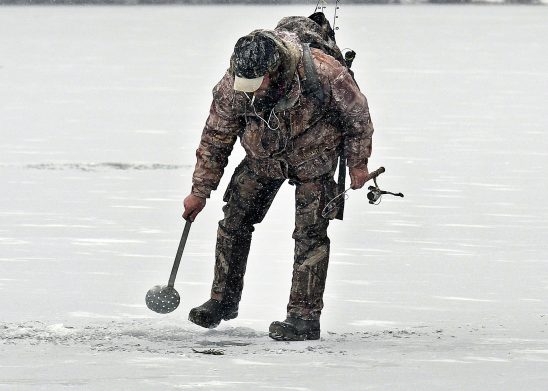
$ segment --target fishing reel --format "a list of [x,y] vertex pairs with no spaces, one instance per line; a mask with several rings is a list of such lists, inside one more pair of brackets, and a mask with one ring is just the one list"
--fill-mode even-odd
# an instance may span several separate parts
[[377,205],[381,202],[382,196],[387,194],[399,197],[404,197],[403,193],[394,193],[389,191],[381,190],[377,183],[376,177],[373,178],[373,179],[375,186],[370,186],[368,187],[369,193],[368,191],[367,197],[369,201],[369,204],[376,205]]
[[[387,194],[399,197],[404,197],[403,193],[395,193],[383,190],[378,186],[376,178],[381,174],[385,172],[385,167],[380,167],[380,168],[370,173],[367,177],[365,181],[366,182],[373,179],[375,186],[369,186],[367,197],[369,201],[369,204],[376,205],[380,203],[382,196]],[[347,193],[352,188],[348,188],[337,195],[326,204],[322,211],[322,218],[335,218],[338,208],[343,208],[345,200],[349,197]],[[342,220],[342,217],[336,217]]]

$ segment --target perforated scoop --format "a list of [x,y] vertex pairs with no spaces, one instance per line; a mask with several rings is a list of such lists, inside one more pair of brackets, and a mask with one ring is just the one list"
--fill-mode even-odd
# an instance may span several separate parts
[[151,288],[146,294],[145,299],[146,304],[149,309],[155,312],[163,314],[169,313],[175,310],[180,305],[180,295],[174,287],[175,280],[183,252],[189,232],[191,224],[191,222],[187,221],[181,238],[169,280],[167,285],[157,285]]
[[180,296],[178,292],[172,287],[168,285],[156,285],[148,291],[145,298],[147,307],[153,311],[159,313],[164,314],[169,313],[173,311],[179,306],[180,302]]

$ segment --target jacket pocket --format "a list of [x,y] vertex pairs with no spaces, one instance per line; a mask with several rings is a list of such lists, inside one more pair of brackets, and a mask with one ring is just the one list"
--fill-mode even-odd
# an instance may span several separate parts
[[332,148],[334,149],[325,150],[318,154],[291,167],[291,172],[299,181],[308,181],[321,176],[328,174],[332,176],[336,170],[339,154],[337,148]]
[[338,155],[338,152],[341,148],[340,144],[342,139],[335,129],[328,129],[324,128],[319,131],[311,129],[305,134],[293,141],[291,151],[287,156],[287,160],[290,165],[297,167],[324,154],[331,156],[333,153]]
[[267,129],[259,118],[250,116],[246,118],[245,128],[241,137],[241,143],[245,150],[248,156],[257,159],[264,159],[270,157],[275,152],[276,152],[279,146],[279,134],[274,130]]

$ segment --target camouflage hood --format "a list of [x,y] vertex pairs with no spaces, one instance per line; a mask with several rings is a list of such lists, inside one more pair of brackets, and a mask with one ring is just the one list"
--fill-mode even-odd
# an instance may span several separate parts
[[[261,35],[265,36],[273,40],[275,43],[280,56],[281,76],[287,85],[292,83],[297,67],[302,56],[302,51],[301,44],[296,34],[291,33],[287,31],[261,30],[255,30],[247,36]],[[234,55],[233,53],[230,63],[230,73],[234,76],[235,63],[234,62]]]

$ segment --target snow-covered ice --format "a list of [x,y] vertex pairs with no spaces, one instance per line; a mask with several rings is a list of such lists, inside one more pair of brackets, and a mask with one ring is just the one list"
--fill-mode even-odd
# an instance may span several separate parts
[[546,390],[548,386],[548,187],[544,172],[548,162],[546,102],[548,98],[548,7],[341,6],[337,42],[359,53],[354,65],[357,80],[368,97],[376,130],[371,168],[387,167],[378,184],[388,190],[404,192],[405,199],[384,198],[379,206],[368,205],[365,191],[349,193],[345,221],[331,224],[332,252],[320,341],[280,343],[267,338],[268,323],[284,318],[292,265],[293,188],[284,185],[265,220],[255,231],[239,318],[210,331],[187,322],[188,310],[207,298],[212,276],[216,223],[221,218],[222,190],[243,152],[237,147],[220,187],[192,228],[175,286],[183,299],[178,310],[166,316],[148,311],[143,296],[152,285],[166,284],[182,229],[182,200],[189,190],[195,150],[209,108],[211,88],[223,74],[236,38],[256,28],[271,27],[284,15],[309,15],[314,6],[152,7],[1,7],[0,14],[0,175],[3,184],[0,199],[0,390],[86,389],[91,390],[223,389],[246,390]]

